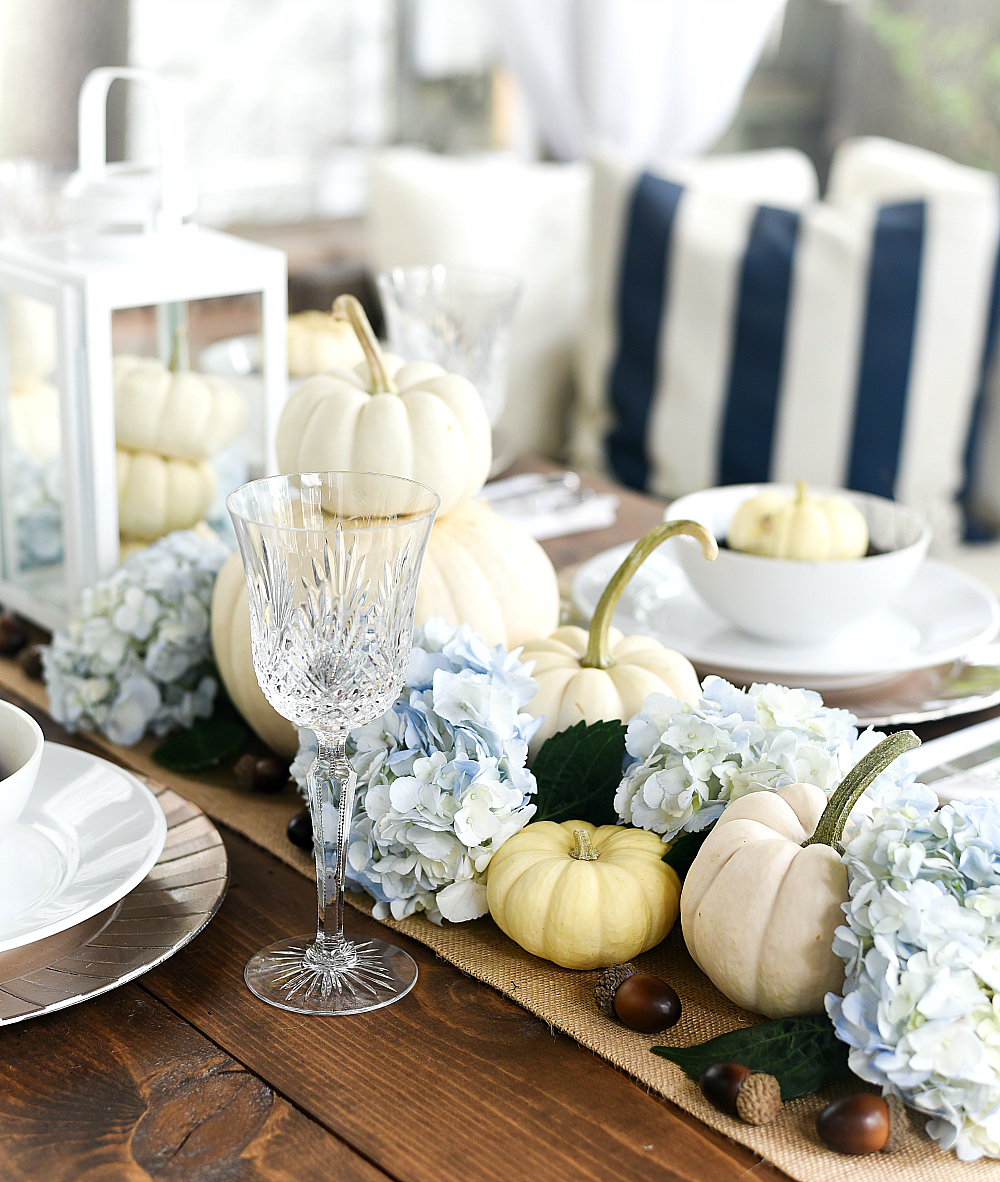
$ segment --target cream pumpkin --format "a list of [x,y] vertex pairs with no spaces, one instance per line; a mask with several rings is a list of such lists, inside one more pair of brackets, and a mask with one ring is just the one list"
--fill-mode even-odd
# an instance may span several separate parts
[[352,370],[338,370],[306,379],[291,395],[281,413],[276,438],[278,465],[282,472],[339,470],[380,472],[411,478],[433,488],[441,498],[441,516],[478,492],[488,476],[492,457],[491,430],[481,398],[469,381],[428,362],[403,363],[400,359],[383,355],[358,301],[346,295],[335,302],[334,310],[349,317],[368,360]]
[[319,310],[309,310],[289,316],[287,327],[288,373],[294,377],[305,377],[335,369],[349,369],[364,361],[365,356],[351,324]]
[[199,522],[211,504],[215,493],[215,472],[207,462],[194,463],[145,451],[131,451],[120,446],[117,450],[117,473],[120,534],[127,539],[151,541],[177,529],[189,528]]
[[492,918],[510,938],[531,953],[569,969],[592,969],[624,962],[660,943],[677,918],[680,883],[674,870],[663,862],[664,844],[656,834],[617,826],[595,826],[585,821],[548,822],[534,822],[507,839],[492,858],[487,873],[487,899]]
[[711,534],[699,523],[684,520],[661,523],[638,542],[611,579],[596,608],[588,631],[570,624],[524,644],[521,659],[535,661],[533,674],[540,688],[526,708],[533,716],[545,715],[545,720],[530,744],[529,754],[532,758],[548,737],[581,721],[628,720],[639,711],[649,693],[660,692],[693,704],[700,696],[700,684],[692,664],[682,655],[648,636],[625,636],[609,623],[624,587],[647,556],[669,537],[683,532],[699,539],[706,560],[717,556],[717,544]]
[[849,899],[847,872],[840,858],[840,842],[849,813],[874,777],[903,752],[920,742],[910,731],[888,736],[855,766],[827,802],[824,792],[813,784],[791,784],[777,792],[754,791],[729,804],[705,840],[686,875],[680,905],[683,935],[692,958],[727,998],[746,1009],[773,1018],[824,1012],[824,994],[843,988],[844,962],[831,951],[835,930],[843,921],[842,905]]
[[191,372],[187,363],[186,336],[179,335],[174,357],[169,367],[154,358],[120,355],[114,359],[114,378],[116,437],[119,445],[133,450],[158,452],[162,455],[192,461],[203,460],[225,449],[239,433],[246,419],[247,407],[242,395],[229,383],[215,376]]
[[856,559],[866,555],[869,540],[866,520],[859,509],[844,496],[819,497],[808,494],[805,481],[799,481],[794,495],[775,489],[766,489],[740,505],[733,517],[728,530],[727,543],[734,550],[769,557],[810,561],[831,561]]
[[[454,624],[466,622],[490,644],[502,643],[512,649],[530,637],[551,630],[558,619],[559,597],[556,573],[544,550],[521,529],[499,516],[481,502],[467,502],[445,517],[436,519],[428,542],[417,591],[415,621],[418,625],[437,615]],[[215,584],[212,606],[212,642],[219,671],[232,701],[263,741],[284,756],[291,758],[298,747],[294,728],[274,711],[260,690],[252,667],[248,601],[240,556],[234,553],[222,567]]]
[[37,464],[43,464],[59,454],[61,445],[60,428],[60,406],[59,393],[55,386],[45,381],[33,381],[28,383],[11,386],[8,407],[11,435],[14,444],[29,455]]

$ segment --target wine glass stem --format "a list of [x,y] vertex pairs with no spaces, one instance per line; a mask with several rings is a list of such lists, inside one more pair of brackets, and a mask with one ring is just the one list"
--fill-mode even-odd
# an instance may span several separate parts
[[[344,944],[344,898],[347,854],[356,788],[356,773],[346,754],[347,732],[317,732],[317,756],[309,771],[308,779],[317,883],[317,947],[325,951]],[[335,783],[339,788],[336,834],[331,833]],[[330,867],[336,850],[335,870]]]

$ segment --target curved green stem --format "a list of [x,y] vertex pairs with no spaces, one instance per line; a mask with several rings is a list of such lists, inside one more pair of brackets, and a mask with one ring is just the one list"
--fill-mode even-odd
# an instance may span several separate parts
[[347,320],[351,325],[365,354],[370,369],[374,393],[396,393],[396,387],[386,370],[384,358],[378,341],[359,300],[351,295],[345,294],[338,297],[333,303],[332,312],[335,319]]
[[605,669],[615,664],[610,655],[608,635],[612,616],[626,585],[647,557],[668,538],[677,534],[686,534],[695,538],[700,542],[704,558],[710,562],[718,555],[718,545],[712,534],[701,523],[683,519],[661,523],[639,540],[611,578],[597,605],[590,625],[587,652],[580,662],[582,667]]
[[920,740],[912,731],[906,730],[887,736],[852,769],[831,796],[812,836],[803,842],[803,846],[814,844],[825,844],[835,849],[839,847],[846,822],[855,804],[877,775],[886,769],[898,756],[920,745]]
[[183,325],[178,325],[175,331],[172,352],[168,366],[168,370],[173,374],[190,372],[190,342],[187,328]]

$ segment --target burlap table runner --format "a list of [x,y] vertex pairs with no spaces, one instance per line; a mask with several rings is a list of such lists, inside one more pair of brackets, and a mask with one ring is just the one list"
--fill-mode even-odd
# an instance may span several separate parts
[[[755,1151],[799,1182],[869,1182],[883,1178],[895,1182],[1000,1182],[1000,1161],[960,1162],[927,1138],[918,1119],[904,1149],[890,1156],[845,1157],[826,1150],[815,1132],[815,1114],[836,1095],[861,1089],[858,1081],[849,1078],[814,1095],[787,1104],[775,1124],[757,1129],[716,1111],[675,1065],[649,1052],[656,1044],[691,1045],[760,1019],[734,1005],[714,988],[688,956],[678,926],[659,947],[637,959],[640,967],[670,982],[682,1000],[683,1016],[677,1027],[655,1037],[632,1032],[601,1016],[591,996],[598,973],[567,971],[527,954],[500,932],[489,918],[462,925],[436,927],[421,916],[386,924],[422,943],[463,972],[485,982],[708,1125]],[[122,749],[94,736],[94,741],[136,772],[158,779],[202,808],[212,818],[227,825],[311,878],[314,872],[311,858],[288,842],[284,829],[290,816],[303,806],[295,795],[270,797],[239,792],[230,773],[199,773],[197,778],[168,772],[152,761],[151,753],[159,740],[145,740],[132,749]],[[14,661],[0,659],[0,684],[45,710],[47,701],[43,686],[26,678]],[[371,902],[364,896],[352,895],[349,900],[358,909],[370,914]]]

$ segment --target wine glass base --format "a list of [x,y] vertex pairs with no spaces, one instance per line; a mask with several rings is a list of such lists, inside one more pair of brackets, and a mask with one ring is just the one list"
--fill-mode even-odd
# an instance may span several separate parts
[[303,936],[276,942],[254,955],[247,964],[244,975],[247,986],[260,1000],[289,1011],[306,1014],[358,1014],[385,1007],[405,996],[416,982],[418,971],[415,961],[402,949],[378,939],[346,942],[351,951],[346,963],[331,963],[315,952],[313,937]]

